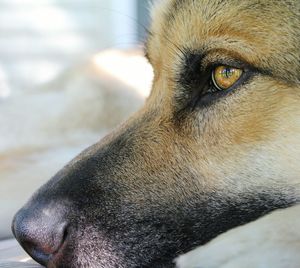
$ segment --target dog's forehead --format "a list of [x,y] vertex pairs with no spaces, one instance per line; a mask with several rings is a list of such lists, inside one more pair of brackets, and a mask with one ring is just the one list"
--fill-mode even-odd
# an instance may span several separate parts
[[[158,21],[161,26],[161,30],[166,30],[171,26],[179,26],[178,23],[193,25],[196,28],[199,23],[203,23],[207,26],[214,28],[221,23],[234,23],[244,25],[246,22],[248,27],[262,31],[264,30],[261,28],[254,28],[258,25],[262,24],[265,26],[267,24],[273,27],[273,30],[294,26],[298,26],[300,11],[300,2],[297,0],[246,0],[242,1],[238,0],[162,0],[155,3],[153,10],[152,17],[155,17],[155,22]],[[255,24],[251,19],[255,19]]]
[[161,0],[156,2],[156,7],[164,9],[172,16],[178,12],[182,11],[186,9],[197,9],[197,12],[202,12],[207,15],[207,17],[211,16],[214,13],[219,11],[223,9],[227,11],[225,7],[229,7],[233,12],[235,9],[240,10],[246,9],[248,11],[252,11],[256,10],[260,14],[268,10],[273,10],[270,12],[274,12],[274,7],[280,9],[285,6],[293,9],[297,8],[299,0],[246,0],[242,1],[238,0]]
[[193,51],[217,48],[225,48],[239,54],[249,62],[257,66],[275,73],[279,77],[288,81],[299,82],[300,72],[300,1],[248,0],[243,1],[235,0],[165,0],[159,2],[153,10],[153,21],[151,29],[152,35],[149,39],[148,45],[149,53],[154,58],[160,59],[163,56],[176,53],[176,48],[187,48]]

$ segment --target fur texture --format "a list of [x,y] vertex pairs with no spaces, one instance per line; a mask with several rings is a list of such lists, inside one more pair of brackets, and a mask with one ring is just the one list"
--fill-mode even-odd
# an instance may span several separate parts
[[[299,1],[249,0],[245,1],[231,0],[166,0],[154,8],[151,31],[147,45],[147,56],[154,69],[154,78],[152,91],[143,108],[122,125],[101,141],[87,149],[64,168],[36,193],[26,206],[15,217],[13,229],[17,238],[34,258],[49,267],[157,267],[173,267],[173,258],[207,242],[226,230],[253,220],[275,209],[289,206],[298,202],[300,198],[300,153],[300,91],[299,87],[300,67],[300,40]],[[236,66],[243,69],[245,75],[233,88],[225,92],[215,92],[210,78],[213,68],[218,65]],[[68,224],[64,231],[62,246],[57,250],[58,231],[51,224],[50,217]]]

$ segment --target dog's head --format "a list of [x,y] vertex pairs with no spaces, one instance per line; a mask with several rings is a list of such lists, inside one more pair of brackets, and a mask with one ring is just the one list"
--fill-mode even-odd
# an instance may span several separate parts
[[101,141],[83,152],[56,175],[34,195],[27,205],[18,212],[13,223],[13,231],[25,249],[38,261],[50,267],[172,267],[172,260],[175,256],[207,241],[230,228],[250,221],[273,209],[287,206],[299,200],[300,194],[300,85],[300,1],[249,0],[245,1],[231,0],[166,0],[154,8],[152,28],[147,45],[147,56],[154,69],[153,89],[143,108],[125,123]]

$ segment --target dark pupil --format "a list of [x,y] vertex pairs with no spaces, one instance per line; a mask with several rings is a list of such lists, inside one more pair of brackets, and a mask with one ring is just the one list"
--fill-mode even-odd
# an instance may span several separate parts
[[222,76],[225,78],[230,78],[233,74],[234,70],[231,68],[224,68],[222,72]]

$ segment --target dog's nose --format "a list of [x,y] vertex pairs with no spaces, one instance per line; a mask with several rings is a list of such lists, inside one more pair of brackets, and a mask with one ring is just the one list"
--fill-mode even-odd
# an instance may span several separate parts
[[66,238],[68,224],[63,218],[57,210],[52,209],[37,209],[37,211],[30,209],[21,209],[14,218],[12,225],[12,231],[18,241],[28,254],[39,263],[46,266],[49,261],[59,250],[62,246]]

